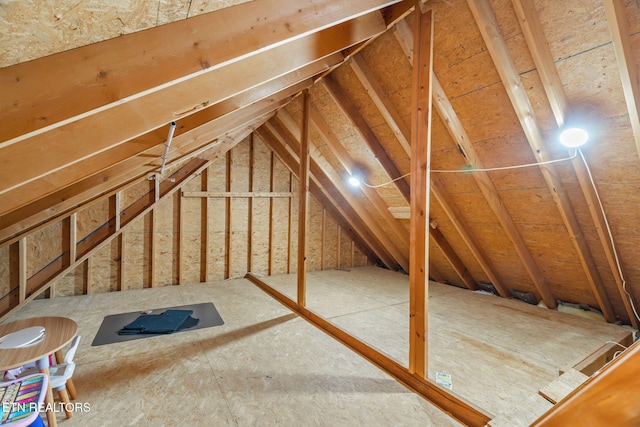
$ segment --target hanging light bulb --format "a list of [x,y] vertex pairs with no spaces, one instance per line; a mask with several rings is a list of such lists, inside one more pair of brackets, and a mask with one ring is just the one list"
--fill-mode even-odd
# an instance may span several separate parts
[[361,182],[359,178],[357,176],[353,175],[352,175],[348,178],[348,182],[351,186],[355,187],[359,187]]
[[589,136],[586,130],[579,128],[567,128],[560,134],[559,139],[564,146],[574,148],[582,146],[583,144],[587,142]]

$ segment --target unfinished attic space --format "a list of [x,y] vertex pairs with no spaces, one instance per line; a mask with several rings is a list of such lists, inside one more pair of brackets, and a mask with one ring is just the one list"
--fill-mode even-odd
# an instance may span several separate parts
[[76,367],[60,393],[43,383],[44,409],[35,414],[51,426],[191,425],[196,426],[640,426],[640,345],[635,342],[640,315],[640,2],[632,0],[127,0],[0,0],[0,301],[0,366],[5,382],[21,381],[21,366],[36,360],[53,385],[60,367],[45,368],[52,353]]

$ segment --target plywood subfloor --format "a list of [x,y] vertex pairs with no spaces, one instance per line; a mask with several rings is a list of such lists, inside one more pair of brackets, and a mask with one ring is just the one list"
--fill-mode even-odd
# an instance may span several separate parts
[[[54,315],[71,317],[79,323],[79,332],[83,338],[76,356],[77,366],[74,379],[79,396],[76,402],[89,404],[90,412],[78,412],[69,420],[58,414],[59,425],[63,427],[81,426],[174,425],[205,426],[391,426],[454,426],[459,424],[340,344],[283,307],[246,280],[236,279],[227,281],[90,295],[32,301],[8,320],[27,317]],[[223,326],[96,347],[90,345],[105,315],[209,301],[214,303],[225,322]]]
[[[534,306],[518,301],[479,294],[463,289],[430,281],[429,294],[429,378],[435,380],[436,372],[451,374],[453,391],[497,417],[510,416],[520,407],[532,401],[541,402],[532,421],[552,405],[537,396],[539,390],[557,378],[561,369],[565,370],[581,360],[608,340],[618,340],[631,330],[622,327]],[[406,366],[408,362],[409,292],[409,276],[374,267],[352,269],[312,272],[307,277],[307,306],[312,310]],[[295,276],[282,275],[261,278],[295,300]]]

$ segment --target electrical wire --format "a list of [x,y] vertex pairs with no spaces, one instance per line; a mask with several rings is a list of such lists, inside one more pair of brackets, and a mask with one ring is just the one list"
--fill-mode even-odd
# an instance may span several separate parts
[[626,281],[623,275],[619,259],[613,237],[609,223],[592,175],[591,171],[581,150],[578,148],[576,151],[580,153],[581,158],[584,164],[591,183],[595,193],[598,204],[602,213],[605,224],[612,247],[614,257],[620,278],[622,282],[622,287],[627,296],[636,319],[640,321],[640,317],[637,311],[631,295],[626,288]]
[[604,343],[608,343],[616,345],[621,347],[626,350],[628,347],[625,346],[619,343],[614,341],[609,340]]
[[572,160],[577,156],[577,152],[570,157],[542,162],[526,164],[510,166],[490,168],[476,168],[456,170],[431,170],[431,172],[436,173],[453,173],[476,172],[484,172],[504,170],[523,168],[527,167],[536,166],[567,161]]
[[405,177],[410,175],[410,172],[384,183],[376,185],[371,185],[367,183],[363,180],[360,182],[366,186],[370,188],[379,188],[388,185]]
[[[573,156],[570,157],[542,162],[519,165],[490,168],[474,168],[470,169],[448,170],[437,170],[431,169],[430,172],[437,173],[456,173],[479,172],[483,172],[504,170],[522,168],[534,166],[538,166],[548,164],[572,160],[577,156],[577,152],[574,152]],[[401,176],[378,185],[371,185],[360,179],[361,183],[370,188],[379,188],[390,184],[411,174],[410,172]]]

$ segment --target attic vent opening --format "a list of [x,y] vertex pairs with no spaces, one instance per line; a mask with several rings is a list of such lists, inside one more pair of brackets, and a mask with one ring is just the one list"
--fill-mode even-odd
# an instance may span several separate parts
[[537,299],[534,295],[534,294],[530,292],[526,292],[522,291],[512,290],[512,295],[517,299],[525,302],[532,305],[537,305],[538,303]]
[[484,291],[491,293],[498,296],[499,295],[496,289],[493,284],[489,283],[486,283],[478,282],[478,287]]

